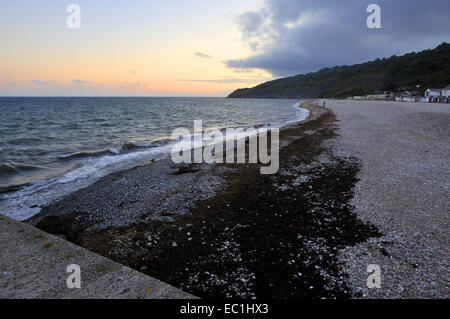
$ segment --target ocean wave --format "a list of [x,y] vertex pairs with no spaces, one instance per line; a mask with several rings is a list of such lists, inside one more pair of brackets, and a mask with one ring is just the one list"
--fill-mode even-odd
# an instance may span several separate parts
[[103,151],[85,152],[78,152],[67,155],[59,156],[58,159],[63,160],[68,160],[84,158],[91,157],[98,157],[106,155],[112,155],[116,154],[112,151],[110,150],[101,150]]
[[[200,135],[191,133],[176,140],[166,136],[149,141],[141,140],[127,141],[119,145],[112,146],[108,149],[93,151],[80,151],[58,157],[59,160],[73,161],[78,164],[57,177],[30,183],[21,187],[6,188],[0,191],[1,197],[4,201],[0,207],[1,212],[7,213],[16,219],[23,220],[30,217],[39,212],[39,207],[46,205],[72,192],[89,185],[108,174],[128,168],[132,166],[144,165],[152,159],[165,157],[170,154],[173,146],[177,143],[187,143],[187,148],[193,148],[192,140]],[[300,108],[298,103],[292,106],[297,108],[297,112],[286,122],[267,120],[268,122],[240,125],[239,124],[208,128],[204,129],[203,133],[212,129],[220,130],[224,134],[228,128],[241,128],[245,130],[252,128],[257,129],[266,129],[279,128],[305,119],[308,115],[308,111]],[[26,169],[38,169],[38,167],[26,166],[19,167],[7,164],[0,164],[0,174],[17,174]],[[237,139],[247,137],[245,133]]]
[[42,167],[29,165],[14,165],[10,164],[0,163],[0,176],[9,176],[18,174],[30,171],[42,169]]
[[141,151],[146,149],[150,149],[166,145],[174,141],[173,140],[167,139],[161,139],[159,140],[155,140],[151,142],[147,143],[130,142],[126,142],[119,146],[115,148],[113,147],[108,149],[88,152],[90,151],[77,152],[66,155],[60,156],[57,158],[60,160],[70,160],[88,158],[93,158],[107,156],[121,155],[126,154],[137,151]]
[[13,145],[29,145],[35,143],[40,143],[44,141],[40,138],[36,137],[24,137],[22,138],[15,138],[7,141],[8,144]]
[[4,187],[0,187],[0,194],[12,193],[17,191],[24,187],[31,185],[28,183],[24,183],[26,184],[13,185]]
[[111,150],[117,155],[121,155],[138,151],[143,151],[147,149],[158,148],[164,148],[164,152],[168,154],[170,149],[168,146],[172,146],[176,144],[185,143],[191,143],[196,138],[200,137],[204,134],[213,130],[219,130],[225,137],[227,129],[242,129],[246,132],[236,136],[237,139],[247,137],[247,130],[251,129],[260,130],[269,130],[273,128],[281,128],[290,124],[301,121],[307,118],[309,114],[308,110],[299,107],[301,102],[292,105],[297,109],[296,117],[294,119],[281,123],[259,123],[247,125],[228,125],[205,128],[201,133],[192,133],[181,136],[178,140],[176,140],[166,137],[155,139],[149,143],[129,142],[122,144],[120,148]]
[[4,175],[8,175],[18,173],[17,169],[14,166],[6,164],[0,164],[0,176]]

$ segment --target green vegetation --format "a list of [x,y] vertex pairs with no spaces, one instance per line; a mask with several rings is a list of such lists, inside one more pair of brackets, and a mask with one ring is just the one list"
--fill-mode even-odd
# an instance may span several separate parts
[[52,244],[54,243],[49,242],[46,243],[42,246],[45,248],[49,248],[54,245]]
[[444,43],[433,49],[427,50],[417,53],[413,52],[402,56],[394,56],[351,66],[338,66],[331,68],[325,68],[317,72],[287,77],[264,83],[250,89],[239,89],[230,94],[229,98],[327,98],[334,97],[339,98],[358,95],[364,95],[380,91],[392,90],[419,85],[422,92],[428,88],[443,88],[450,84],[450,43]]

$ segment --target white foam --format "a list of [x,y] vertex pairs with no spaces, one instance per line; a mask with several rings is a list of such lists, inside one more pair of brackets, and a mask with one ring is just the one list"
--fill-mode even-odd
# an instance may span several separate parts
[[27,219],[40,212],[39,206],[47,205],[75,191],[85,187],[93,183],[108,174],[142,164],[144,164],[151,159],[162,155],[169,154],[171,146],[166,144],[165,146],[119,155],[109,155],[98,158],[84,159],[83,166],[67,173],[60,177],[36,182],[13,193],[3,194],[0,198],[0,212],[5,215],[20,221]]
[[[148,149],[135,151],[130,153],[123,154],[119,154],[119,150],[115,150],[117,155],[107,155],[97,158],[89,158],[82,160],[82,166],[78,168],[66,173],[60,177],[36,182],[13,193],[9,193],[0,195],[0,213],[20,221],[27,219],[38,213],[42,207],[51,203],[75,191],[85,187],[97,181],[101,178],[111,173],[132,167],[145,164],[151,159],[169,154],[175,142],[164,145]],[[296,103],[294,106],[297,110],[295,119],[279,124],[263,126],[262,130],[269,130],[272,128],[280,128],[295,122],[302,121],[308,117],[309,111],[305,109],[299,108],[300,103]],[[192,134],[182,137],[182,140],[177,143],[187,143],[192,146]],[[249,133],[245,132],[236,138],[239,139],[247,137]]]

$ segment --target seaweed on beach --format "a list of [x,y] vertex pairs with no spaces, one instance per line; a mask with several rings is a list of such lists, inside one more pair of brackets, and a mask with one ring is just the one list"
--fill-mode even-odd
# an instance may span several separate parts
[[180,288],[197,296],[207,298],[339,298],[352,297],[337,257],[340,249],[379,235],[375,228],[359,221],[350,204],[360,164],[356,158],[340,158],[322,143],[336,136],[332,112],[324,112],[319,118],[283,131],[282,139],[291,141],[280,152],[280,172],[274,175],[261,175],[257,164],[235,165],[234,170],[225,176],[226,186],[213,197],[200,202],[187,214],[176,216],[170,221],[144,220],[125,227],[111,227],[104,229],[92,229],[87,226],[85,218],[70,216],[71,222],[60,217],[46,217],[37,225],[42,229],[55,232],[66,229],[55,227],[55,223],[71,224],[69,239],[84,247]]

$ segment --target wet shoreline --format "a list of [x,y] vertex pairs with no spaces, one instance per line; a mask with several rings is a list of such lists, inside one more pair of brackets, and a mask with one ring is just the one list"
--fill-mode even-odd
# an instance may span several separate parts
[[191,167],[179,166],[162,161],[107,176],[98,182],[65,198],[61,201],[45,208],[28,222],[48,232],[62,236],[83,247],[152,276],[200,297],[209,298],[345,298],[353,297],[337,256],[339,250],[379,234],[375,227],[359,221],[350,203],[360,167],[358,156],[342,157],[323,143],[336,137],[335,115],[329,110],[317,107],[309,102],[302,104],[311,111],[309,120],[284,128],[281,132],[280,169],[276,175],[261,175],[258,164],[213,165],[197,164]]

